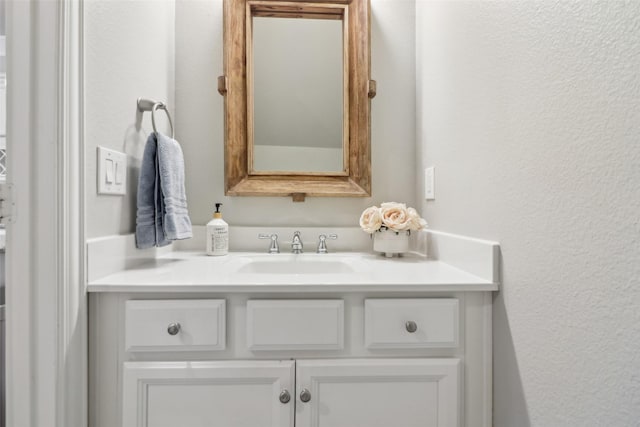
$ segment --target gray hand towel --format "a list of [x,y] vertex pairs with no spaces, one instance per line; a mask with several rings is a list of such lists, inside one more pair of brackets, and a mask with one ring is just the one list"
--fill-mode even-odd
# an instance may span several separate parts
[[154,132],[154,139],[156,143],[156,154],[154,160],[155,181],[154,184],[154,221],[156,241],[156,246],[160,247],[165,246],[171,243],[167,237],[163,227],[164,211],[164,199],[162,194],[158,152],[159,152],[158,145],[158,136]]
[[162,226],[166,239],[171,240],[187,239],[192,237],[192,228],[187,208],[185,184],[185,173],[183,153],[178,142],[161,133],[157,133],[157,158],[161,195]]
[[162,205],[162,198],[159,179],[160,176],[157,155],[157,139],[154,132],[148,138],[143,155],[138,183],[137,202],[136,229],[136,248],[143,249],[155,246],[165,246],[170,243],[165,237],[162,225],[162,218],[163,214]]

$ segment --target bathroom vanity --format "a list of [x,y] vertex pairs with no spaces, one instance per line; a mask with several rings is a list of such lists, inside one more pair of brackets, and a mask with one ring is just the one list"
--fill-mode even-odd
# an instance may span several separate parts
[[[156,427],[173,426],[260,427],[491,426],[492,364],[491,319],[492,292],[498,290],[498,246],[494,243],[428,232],[430,259],[417,253],[390,260],[367,251],[316,254],[313,247],[298,255],[289,254],[285,243],[281,253],[235,252],[226,257],[207,257],[200,251],[160,251],[151,258],[134,261],[124,258],[98,259],[94,254],[112,252],[131,243],[123,237],[89,243],[90,341],[90,426],[95,427]],[[231,235],[243,234],[238,228]]]

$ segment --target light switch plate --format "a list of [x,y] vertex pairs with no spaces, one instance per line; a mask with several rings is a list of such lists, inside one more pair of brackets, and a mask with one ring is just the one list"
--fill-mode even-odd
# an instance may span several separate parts
[[425,169],[425,200],[435,200],[434,174],[434,166]]
[[127,167],[127,161],[126,154],[98,146],[98,153],[97,184],[98,194],[117,195],[126,195]]

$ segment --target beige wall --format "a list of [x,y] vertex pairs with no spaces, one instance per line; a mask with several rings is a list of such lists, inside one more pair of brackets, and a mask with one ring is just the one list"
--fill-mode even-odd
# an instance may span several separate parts
[[503,288],[494,301],[494,402],[496,427],[632,426],[640,420],[640,309],[640,72],[640,2],[539,2],[417,1],[418,159],[418,198],[423,200],[422,171],[425,166],[436,166],[436,201],[422,203],[422,211],[436,229],[500,241],[503,260]]

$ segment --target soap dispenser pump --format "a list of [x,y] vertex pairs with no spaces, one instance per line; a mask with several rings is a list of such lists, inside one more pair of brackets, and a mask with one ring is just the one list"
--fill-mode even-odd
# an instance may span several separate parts
[[213,215],[213,219],[206,224],[206,251],[207,255],[214,256],[227,255],[229,243],[228,236],[228,225],[222,218],[222,214],[220,211],[220,207],[223,203],[215,203],[216,210]]

